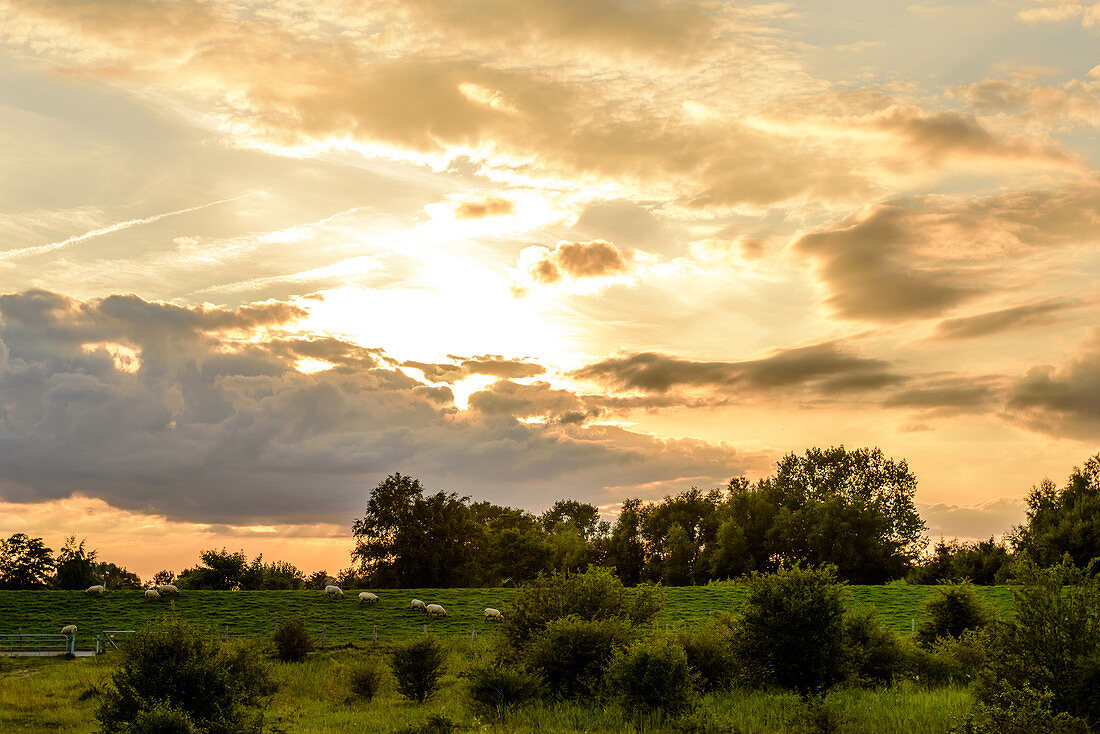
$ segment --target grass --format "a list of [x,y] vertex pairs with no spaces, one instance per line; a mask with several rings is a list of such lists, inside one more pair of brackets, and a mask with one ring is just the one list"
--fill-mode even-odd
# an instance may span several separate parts
[[[615,705],[598,701],[570,702],[539,701],[515,712],[500,724],[477,719],[466,706],[462,671],[485,653],[486,645],[457,639],[448,644],[448,666],[441,691],[421,707],[398,696],[388,674],[377,697],[370,703],[354,698],[348,682],[350,669],[366,655],[380,655],[382,650],[343,650],[312,654],[303,664],[273,663],[280,689],[267,706],[266,720],[273,734],[322,734],[353,731],[392,732],[423,723],[430,714],[441,714],[460,726],[460,730],[527,733],[582,732],[605,734],[624,732],[673,732],[673,722],[635,719]],[[110,657],[76,659],[51,658],[0,661],[0,731],[33,734],[61,731],[71,734],[95,734],[96,689],[104,686],[112,670]],[[956,688],[923,689],[908,685],[876,690],[835,690],[825,699],[841,721],[844,734],[942,734],[967,712],[973,702],[968,690]],[[736,732],[740,734],[796,734],[806,707],[793,693],[737,690],[704,697],[682,724],[696,725],[682,730]]]
[[[377,591],[381,601],[374,605],[359,604],[355,592],[350,592],[341,600],[328,600],[320,591],[245,591],[241,592],[185,591],[177,598],[146,601],[141,591],[112,590],[102,597],[89,597],[78,591],[0,591],[0,634],[56,632],[67,623],[78,626],[78,648],[93,648],[95,635],[103,630],[136,629],[164,614],[178,615],[192,622],[228,631],[231,636],[270,637],[280,620],[301,617],[319,642],[323,629],[329,645],[370,643],[376,627],[379,643],[397,642],[417,636],[427,624],[430,631],[448,640],[471,636],[472,629],[481,635],[491,631],[495,624],[484,620],[483,611],[486,606],[506,610],[516,590],[501,588],[419,589]],[[747,586],[726,582],[697,587],[670,587],[663,590],[665,602],[656,624],[663,628],[705,626],[716,612],[736,612],[747,598]],[[873,609],[883,625],[904,636],[924,619],[923,604],[937,592],[937,587],[897,585],[850,587],[851,609]],[[1000,615],[1012,614],[1012,595],[1010,587],[974,587],[977,594]],[[450,616],[430,619],[408,606],[412,598],[443,604]]]

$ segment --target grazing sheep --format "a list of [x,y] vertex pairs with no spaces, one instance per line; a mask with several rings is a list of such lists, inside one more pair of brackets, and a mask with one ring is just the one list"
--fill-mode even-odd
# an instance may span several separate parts
[[485,619],[487,620],[491,619],[502,620],[502,616],[501,612],[497,609],[491,608],[485,608],[484,613]]
[[106,590],[105,585],[93,585],[86,589],[84,593],[87,595],[92,595],[101,596]]
[[69,637],[74,637],[77,631],[77,626],[69,624],[60,629],[60,633]]
[[329,585],[325,587],[325,593],[327,597],[332,597],[343,598],[343,591],[337,586]]
[[358,597],[359,599],[359,603],[375,603],[378,601],[379,597],[373,593],[364,591],[359,593]]
[[442,606],[438,604],[430,604],[426,606],[426,611],[429,617],[432,616],[437,615],[446,617],[448,614]]
[[411,602],[411,608],[423,611],[426,611],[426,606],[425,602],[414,598]]
[[175,586],[171,584],[161,584],[156,587],[157,592],[162,596],[174,595],[179,596],[179,589]]
[[160,598],[160,595],[156,589],[149,589],[145,591],[145,596],[146,600],[156,600]]

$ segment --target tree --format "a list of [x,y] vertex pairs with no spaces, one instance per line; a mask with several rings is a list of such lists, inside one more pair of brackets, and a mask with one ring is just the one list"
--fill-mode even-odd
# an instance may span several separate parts
[[1083,466],[1073,470],[1065,486],[1060,490],[1050,479],[1045,479],[1028,494],[1025,524],[1015,528],[1012,535],[1016,550],[1027,554],[1042,568],[1058,564],[1066,553],[1077,567],[1086,567],[1091,560],[1100,556],[1100,453],[1087,460]]
[[223,547],[220,551],[212,549],[201,551],[200,558],[202,565],[187,569],[180,573],[177,579],[178,584],[189,589],[226,590],[239,587],[247,566],[247,558],[242,550],[231,554]]
[[599,511],[596,506],[570,499],[563,499],[555,502],[553,506],[540,516],[539,521],[545,532],[552,533],[559,525],[568,525],[575,529],[586,542],[594,540],[597,536],[606,534],[609,528],[607,524],[600,521]]
[[78,545],[74,536],[69,536],[55,561],[55,584],[58,589],[84,589],[97,582],[95,561],[98,551],[85,551],[85,545],[86,539],[82,539]]
[[155,573],[152,580],[155,585],[172,584],[176,577],[176,575],[171,571],[167,569],[163,569]]
[[[141,589],[141,580],[137,574],[129,571],[125,568],[109,562],[100,562],[95,564],[94,575],[98,582],[111,589]],[[171,583],[171,578],[166,583]]]
[[42,538],[32,538],[22,533],[17,533],[0,542],[0,586],[7,589],[30,589],[46,587],[49,578],[55,567],[51,549],[44,545]]
[[646,554],[641,535],[641,500],[637,498],[627,498],[622,504],[620,512],[607,543],[607,563],[615,569],[616,573],[625,585],[633,586],[639,582],[646,559]]

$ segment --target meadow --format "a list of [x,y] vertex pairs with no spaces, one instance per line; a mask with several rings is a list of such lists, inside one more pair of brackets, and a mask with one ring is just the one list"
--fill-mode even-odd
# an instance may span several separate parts
[[[113,590],[101,597],[89,597],[78,591],[0,591],[0,634],[57,632],[64,624],[78,625],[77,649],[92,649],[95,635],[104,630],[135,629],[167,613],[239,637],[269,637],[278,623],[287,618],[302,618],[313,635],[320,638],[323,630],[329,645],[371,643],[376,629],[379,644],[402,641],[422,633],[425,628],[447,640],[489,633],[495,624],[484,619],[483,609],[489,607],[505,610],[515,594],[515,589],[503,588],[378,590],[380,601],[375,605],[359,604],[354,590],[340,600],[330,600],[321,591],[183,591],[179,597],[147,602],[138,590]],[[703,587],[663,587],[664,604],[655,624],[662,629],[690,628],[707,625],[716,613],[735,612],[746,599],[749,587],[738,583],[715,583]],[[896,584],[883,586],[848,586],[850,609],[873,610],[880,624],[904,636],[924,619],[924,603],[938,592],[937,587]],[[979,597],[999,615],[1012,614],[1012,591],[1010,587],[974,587]],[[413,598],[445,606],[449,617],[428,619],[408,605]]]

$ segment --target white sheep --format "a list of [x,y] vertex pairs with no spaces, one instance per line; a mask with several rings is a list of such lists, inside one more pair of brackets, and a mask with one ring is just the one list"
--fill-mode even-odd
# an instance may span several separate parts
[[337,586],[331,585],[327,585],[324,590],[327,597],[332,597],[343,598],[343,591]]
[[93,595],[100,596],[106,591],[106,587],[103,585],[93,585],[86,589],[84,593],[87,595]]
[[60,629],[60,633],[66,636],[70,637],[74,637],[77,631],[76,625],[69,624]]
[[364,591],[359,593],[358,598],[360,603],[375,603],[378,601],[379,597],[373,593]]
[[417,610],[426,611],[426,603],[418,599],[412,599],[410,607]]
[[441,605],[432,603],[426,606],[426,611],[429,617],[436,615],[447,617],[448,615],[444,608]]
[[156,600],[160,598],[160,595],[156,589],[147,589],[144,595],[147,600]]
[[162,584],[155,587],[158,594],[162,596],[174,595],[179,596],[179,589],[175,585],[169,584]]
[[491,608],[485,608],[484,612],[484,616],[486,620],[491,619],[502,620],[502,616],[501,612],[497,609]]

